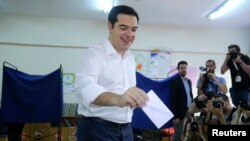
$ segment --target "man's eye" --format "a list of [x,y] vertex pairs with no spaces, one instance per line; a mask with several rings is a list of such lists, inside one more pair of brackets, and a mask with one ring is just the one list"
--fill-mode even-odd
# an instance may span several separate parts
[[137,30],[137,28],[131,30],[134,32],[138,31]]
[[127,28],[125,27],[120,27],[120,29],[124,31],[125,30],[127,30]]

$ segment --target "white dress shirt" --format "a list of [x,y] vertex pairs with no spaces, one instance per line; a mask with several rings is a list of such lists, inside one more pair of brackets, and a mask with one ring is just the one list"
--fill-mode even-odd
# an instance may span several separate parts
[[136,85],[136,67],[135,60],[130,51],[126,51],[123,57],[115,51],[108,39],[104,43],[97,45],[91,47],[86,50],[81,60],[80,68],[76,73],[76,92],[77,98],[79,102],[78,109],[78,114],[83,115],[87,117],[99,117],[106,120],[118,123],[126,123],[131,122],[132,118],[133,109],[129,107],[125,107],[121,108],[116,106],[100,106],[92,104],[92,103],[101,93],[106,92],[113,92],[122,95],[127,89]]
[[191,94],[191,92],[188,82],[188,78],[184,77],[181,77],[184,85],[187,97],[187,107],[190,107],[192,103],[192,98],[190,94]]

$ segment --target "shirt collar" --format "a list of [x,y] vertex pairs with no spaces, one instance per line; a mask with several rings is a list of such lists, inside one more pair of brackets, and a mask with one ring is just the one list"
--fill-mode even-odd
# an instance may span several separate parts
[[[121,55],[119,54],[118,54],[116,50],[114,48],[110,41],[107,39],[106,39],[104,43],[104,49],[107,55]],[[131,51],[129,50],[125,51],[125,52],[123,57],[130,56],[131,55]]]
[[187,77],[184,77],[180,75],[180,76],[183,81],[187,81],[188,80]]

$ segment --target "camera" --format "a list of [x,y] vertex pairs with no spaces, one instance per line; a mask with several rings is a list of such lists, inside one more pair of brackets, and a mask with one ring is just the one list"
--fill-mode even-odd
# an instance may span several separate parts
[[230,55],[231,60],[232,59],[236,59],[239,54],[238,52],[232,52],[227,54]]
[[204,100],[200,100],[199,101],[198,96],[194,99],[195,104],[197,105],[195,106],[199,109],[206,108],[207,107],[206,103],[207,105],[208,100],[210,100],[214,97],[214,93],[212,92],[205,92],[205,94],[206,98]]
[[205,94],[208,100],[211,100],[215,95],[215,93],[213,92],[205,92]]
[[198,99],[198,95],[194,100],[196,105],[198,109],[206,108],[207,106],[206,105],[208,100],[207,99],[201,100]]
[[194,122],[191,122],[190,127],[191,125],[191,131],[195,131],[198,132],[198,123],[196,121],[192,121]]
[[239,104],[240,105],[242,109],[249,110],[250,112],[250,102],[246,101],[240,101]]
[[200,66],[199,69],[203,75],[205,80],[206,78],[207,80],[208,76],[207,73],[208,75],[208,69],[206,67]]
[[190,123],[190,131],[196,132],[194,131],[198,132],[198,125],[199,123],[194,119],[195,120],[189,119],[188,119],[186,123]]
[[222,101],[213,101],[213,107],[217,108],[221,108],[224,104],[224,102]]
[[202,66],[200,66],[199,69],[201,72],[207,72],[207,68]]

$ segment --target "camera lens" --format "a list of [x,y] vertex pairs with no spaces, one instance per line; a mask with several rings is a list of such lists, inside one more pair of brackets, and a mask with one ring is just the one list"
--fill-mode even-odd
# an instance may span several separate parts
[[195,103],[198,109],[206,108],[207,106],[206,107],[207,101],[207,99],[201,100],[198,99],[198,97],[195,98]]
[[232,59],[236,59],[238,55],[238,53],[236,52],[231,52],[230,55],[231,60]]
[[191,123],[191,130],[194,131],[198,131],[198,123],[194,121]]
[[223,101],[213,101],[213,107],[217,108],[221,108],[224,104]]

